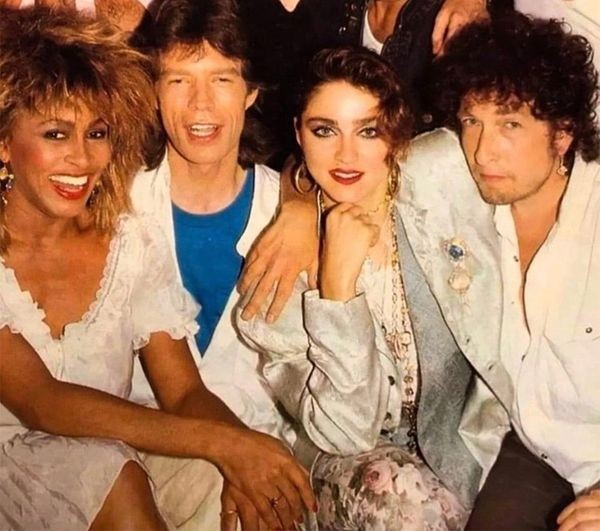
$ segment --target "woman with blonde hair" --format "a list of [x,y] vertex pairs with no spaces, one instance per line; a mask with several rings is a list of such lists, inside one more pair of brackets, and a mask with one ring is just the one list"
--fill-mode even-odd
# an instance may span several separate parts
[[[203,385],[185,342],[186,335],[195,332],[196,305],[180,286],[165,238],[150,220],[130,215],[129,182],[141,164],[143,147],[155,123],[156,108],[147,59],[127,46],[111,27],[73,12],[26,9],[0,13],[0,306],[0,529],[164,529],[167,525],[156,504],[146,473],[136,449],[165,455],[204,458],[217,466],[240,501],[247,500],[270,526],[289,526],[300,512],[301,499],[307,507],[314,503],[305,472],[278,441],[247,429],[224,404]],[[139,351],[162,411],[145,408],[126,401],[131,387],[134,351]]]

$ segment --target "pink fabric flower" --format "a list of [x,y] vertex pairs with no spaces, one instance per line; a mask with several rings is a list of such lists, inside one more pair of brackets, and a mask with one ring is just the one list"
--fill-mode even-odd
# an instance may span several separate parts
[[384,492],[391,492],[394,484],[393,477],[393,471],[390,463],[385,460],[378,460],[368,464],[363,473],[362,480],[363,486],[378,495]]

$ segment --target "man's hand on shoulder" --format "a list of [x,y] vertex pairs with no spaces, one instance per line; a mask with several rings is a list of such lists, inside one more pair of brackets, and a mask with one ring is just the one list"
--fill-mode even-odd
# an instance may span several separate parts
[[318,258],[318,239],[316,229],[316,216],[314,207],[300,201],[290,201],[283,204],[277,218],[255,242],[247,257],[243,272],[238,283],[238,290],[248,300],[241,315],[243,319],[251,319],[260,309],[271,291],[276,290],[265,319],[269,322],[275,321],[283,309],[292,292],[296,280],[301,271],[307,270],[311,287],[316,287],[316,281]]
[[567,506],[558,517],[557,522],[560,525],[558,531],[600,531],[600,488],[596,488],[585,494],[579,495],[576,500]]
[[291,294],[298,275],[303,271],[307,271],[310,288],[315,288],[318,268],[318,245],[316,195],[309,181],[304,193],[294,185],[294,177],[298,169],[298,162],[292,154],[284,165],[280,178],[281,203],[279,213],[276,218],[257,239],[247,257],[243,272],[238,283],[238,289],[246,301],[241,317],[247,321],[259,312],[270,293],[275,291],[266,316],[267,322],[273,322],[278,318]]

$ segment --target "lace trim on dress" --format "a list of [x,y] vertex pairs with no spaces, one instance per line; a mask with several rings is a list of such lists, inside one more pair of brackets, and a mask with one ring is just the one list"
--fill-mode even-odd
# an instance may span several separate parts
[[121,215],[118,220],[114,235],[111,239],[104,268],[96,294],[88,309],[83,315],[79,321],[67,324],[64,328],[62,336],[65,335],[69,326],[78,324],[85,325],[92,323],[97,317],[100,310],[104,304],[113,284],[118,267],[119,258],[121,254],[122,240],[126,225],[125,221],[131,217],[128,215]]
[[[38,351],[47,347],[49,343],[59,342],[74,328],[81,326],[87,326],[96,316],[110,290],[116,270],[120,247],[121,233],[126,217],[122,216],[118,221],[116,231],[110,242],[106,260],[98,288],[90,305],[79,320],[66,324],[59,338],[54,338],[48,325],[45,320],[46,313],[33,298],[29,291],[21,289],[13,269],[6,266],[4,260],[0,257],[1,270],[4,274],[1,284],[3,285],[2,296],[14,317],[12,321],[8,323],[12,332],[21,334]],[[16,315],[19,319],[15,320]]]

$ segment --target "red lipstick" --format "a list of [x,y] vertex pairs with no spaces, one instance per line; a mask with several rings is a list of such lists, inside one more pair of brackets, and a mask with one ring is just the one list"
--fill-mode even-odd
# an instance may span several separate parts
[[345,185],[351,185],[357,182],[361,179],[365,172],[347,169],[343,169],[335,168],[337,169],[330,170],[329,173],[333,180],[340,184]]

